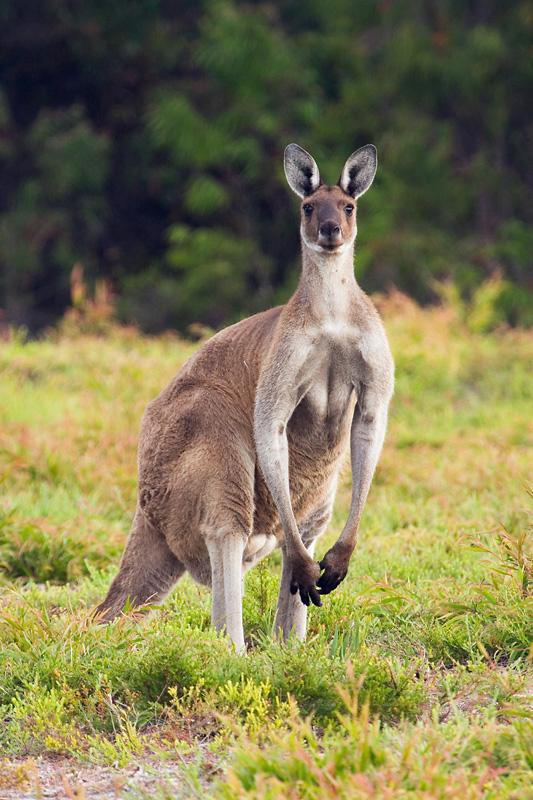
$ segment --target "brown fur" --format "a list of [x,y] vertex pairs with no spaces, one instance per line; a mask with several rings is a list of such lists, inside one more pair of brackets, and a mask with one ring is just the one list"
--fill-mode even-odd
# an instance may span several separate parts
[[[138,457],[139,479],[138,502],[132,529],[118,573],[98,611],[104,621],[119,615],[128,597],[135,606],[159,601],[186,570],[203,585],[214,585],[213,541],[242,539],[242,566],[246,570],[278,544],[284,549],[284,583],[301,591],[303,601],[319,603],[316,587],[320,570],[307,551],[329,522],[337,477],[358,414],[366,413],[358,398],[367,385],[390,397],[392,364],[377,311],[350,275],[350,262],[331,258],[326,252],[355,238],[355,202],[341,187],[320,187],[305,197],[302,206],[313,205],[312,215],[301,212],[305,267],[297,290],[287,304],[250,317],[214,336],[186,363],[166,389],[147,408],[142,423]],[[328,592],[344,577],[354,545],[361,503],[356,497],[343,539],[326,557],[323,590]],[[288,442],[289,505],[267,468],[269,440]],[[284,636],[290,633],[299,612],[287,591],[281,592],[278,607]],[[341,231],[325,242],[320,227],[333,219]],[[272,456],[272,475],[284,471],[277,449]],[[322,247],[327,255],[314,257],[306,242]],[[214,623],[223,628],[224,617],[214,608]],[[330,332],[340,319],[342,333]],[[328,283],[339,283],[330,297]],[[366,497],[368,479],[359,492]],[[353,215],[346,214],[346,206],[354,208]],[[288,410],[283,418],[284,402]]]

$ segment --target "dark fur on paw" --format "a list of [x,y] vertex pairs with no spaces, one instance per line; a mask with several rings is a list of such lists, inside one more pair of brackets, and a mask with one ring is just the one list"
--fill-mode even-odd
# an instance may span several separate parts
[[320,568],[318,564],[309,559],[309,561],[300,561],[296,562],[293,568],[292,577],[290,587],[291,594],[295,594],[299,591],[301,600],[304,605],[308,606],[312,603],[317,606],[321,606],[322,602],[316,586],[320,573]]
[[344,545],[335,544],[328,552],[319,564],[321,570],[323,571],[317,582],[317,586],[320,594],[328,594],[335,590],[346,576],[352,549]]

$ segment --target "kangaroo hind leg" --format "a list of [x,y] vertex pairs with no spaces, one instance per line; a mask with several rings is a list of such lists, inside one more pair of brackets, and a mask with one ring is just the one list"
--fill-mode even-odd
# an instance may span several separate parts
[[238,652],[244,652],[245,648],[242,617],[243,581],[243,556],[245,545],[245,536],[238,530],[221,530],[214,536],[208,537],[206,541],[211,564],[212,580],[212,623],[216,630],[225,630],[233,642]]
[[118,572],[110,587],[106,597],[96,610],[102,622],[110,621],[120,614],[127,603],[137,607],[161,601],[185,571],[185,567],[172,553],[160,531],[148,521],[141,511],[137,510]]

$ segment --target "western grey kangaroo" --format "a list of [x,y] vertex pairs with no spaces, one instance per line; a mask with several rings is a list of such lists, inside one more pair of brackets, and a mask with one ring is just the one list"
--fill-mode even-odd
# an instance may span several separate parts
[[[345,577],[357,537],[359,522],[384,439],[389,401],[393,392],[394,367],[384,329],[373,304],[356,283],[353,266],[357,200],[371,186],[378,164],[374,145],[363,146],[347,159],[337,185],[323,185],[313,156],[294,143],[285,149],[284,166],[288,184],[301,199],[302,271],[298,287],[286,305],[257,314],[219,332],[191,357],[167,388],[147,408],[142,423],[138,458],[139,476],[138,502],[132,528],[118,573],[98,611],[103,622],[119,615],[127,600],[137,606],[160,601],[186,570],[198,582],[212,588],[212,622],[217,630],[225,629],[240,652],[245,648],[242,620],[243,574],[280,545],[282,552],[282,574],[274,629],[286,638],[292,633],[305,639],[308,603],[321,604],[320,596],[333,591]],[[349,443],[351,448],[352,494],[349,515],[340,537],[318,565],[313,559],[314,545],[329,523],[341,464]]]

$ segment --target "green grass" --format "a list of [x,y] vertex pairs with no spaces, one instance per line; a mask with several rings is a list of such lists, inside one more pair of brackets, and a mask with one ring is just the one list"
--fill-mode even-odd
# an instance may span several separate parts
[[[89,616],[115,571],[135,505],[137,432],[142,411],[195,348],[173,337],[145,338],[130,330],[112,329],[105,338],[71,332],[32,343],[16,337],[0,346],[0,752],[15,766],[9,774],[24,782],[24,765],[30,757],[63,757],[96,765],[169,764],[180,777],[180,790],[161,785],[158,797],[293,798],[525,798],[533,765],[531,714],[531,554],[528,536],[532,336],[520,330],[481,335],[469,332],[449,308],[422,311],[401,297],[381,302],[397,365],[397,386],[386,445],[363,519],[359,545],[346,580],[310,617],[308,643],[283,646],[270,638],[280,567],[277,553],[247,576],[244,616],[249,653],[239,657],[209,628],[210,594],[185,578],[162,608],[138,626],[128,615],[107,627],[94,626]],[[341,531],[349,503],[350,479],[346,470],[329,532],[318,548],[322,554]]]

